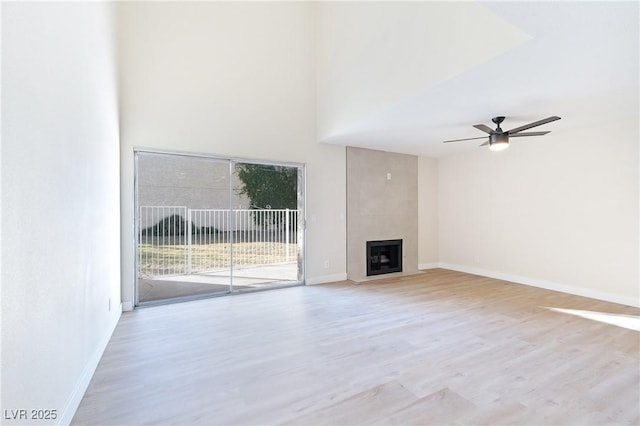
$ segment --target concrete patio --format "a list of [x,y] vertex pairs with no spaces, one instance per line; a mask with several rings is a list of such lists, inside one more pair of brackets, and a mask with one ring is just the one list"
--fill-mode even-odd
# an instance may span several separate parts
[[[229,285],[231,280],[229,269],[185,275],[164,276],[153,278],[138,278],[139,303],[145,303],[191,296],[226,293],[230,291]],[[298,279],[298,268],[297,263],[285,263],[279,264],[233,269],[233,291],[242,291],[279,286],[290,283],[295,283]]]

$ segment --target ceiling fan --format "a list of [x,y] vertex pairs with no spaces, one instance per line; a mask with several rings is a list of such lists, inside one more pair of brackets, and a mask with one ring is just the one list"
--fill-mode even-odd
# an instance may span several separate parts
[[[500,151],[509,147],[509,137],[541,136],[551,132],[549,131],[523,132],[522,131],[561,119],[561,117],[553,116],[505,131],[501,129],[500,124],[504,121],[505,117],[503,116],[500,116],[492,118],[492,122],[496,124],[497,128],[493,130],[489,127],[483,124],[479,124],[472,126],[488,134],[489,134],[489,140],[479,146],[489,146],[489,149],[496,151]],[[444,141],[443,143],[455,142],[482,139],[486,138],[486,136],[482,137],[479,137]]]

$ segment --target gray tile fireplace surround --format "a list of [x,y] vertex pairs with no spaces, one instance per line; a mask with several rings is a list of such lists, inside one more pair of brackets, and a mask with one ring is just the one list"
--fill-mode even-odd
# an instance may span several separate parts
[[363,281],[374,278],[385,278],[393,275],[378,275],[367,278],[366,242],[377,240],[403,240],[402,272],[397,274],[418,273],[418,160],[416,156],[378,151],[352,147],[347,147],[347,274],[349,279],[356,281]]

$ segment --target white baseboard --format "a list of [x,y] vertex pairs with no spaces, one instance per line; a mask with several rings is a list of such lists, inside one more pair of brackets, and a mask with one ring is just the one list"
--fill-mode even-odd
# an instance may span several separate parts
[[131,302],[122,302],[122,311],[125,312],[132,311],[133,309],[133,303]]
[[336,274],[320,276],[309,278],[305,281],[306,285],[314,285],[327,283],[347,280],[347,273],[339,273],[341,274]]
[[418,269],[421,270],[425,270],[439,268],[441,267],[439,263],[435,262],[430,262],[432,263],[422,263],[418,265]]
[[573,286],[539,279],[504,273],[461,265],[445,263],[439,263],[440,268],[498,279],[516,283],[580,296],[629,306],[640,307],[640,300],[631,297]]
[[57,423],[60,425],[69,425],[73,418],[89,385],[94,373],[121,316],[121,311],[114,310],[109,327],[108,331],[101,340],[90,358],[86,364],[81,376],[77,383],[62,412]]

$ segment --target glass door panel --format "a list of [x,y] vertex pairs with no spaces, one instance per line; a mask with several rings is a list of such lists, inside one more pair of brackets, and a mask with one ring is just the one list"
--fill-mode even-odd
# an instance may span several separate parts
[[303,184],[303,168],[299,166],[278,165],[244,162],[233,162],[232,167],[233,172],[232,183],[234,187],[232,204],[234,221],[233,268],[233,291],[241,291],[294,284],[303,282],[303,272],[300,263],[302,242],[301,228]]
[[231,215],[229,209],[231,189],[229,183],[229,161],[203,157],[143,152],[136,152],[137,256],[137,304],[154,303],[167,300],[189,298],[196,296],[230,292],[231,262]]

